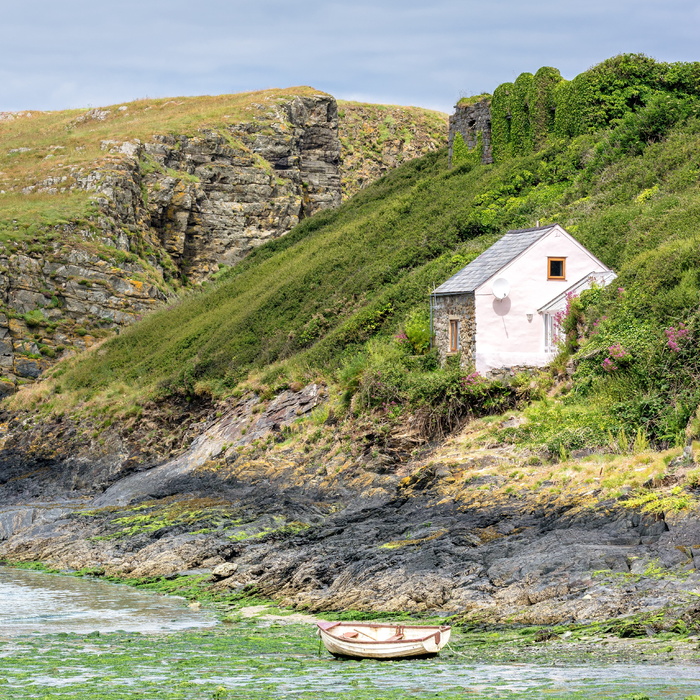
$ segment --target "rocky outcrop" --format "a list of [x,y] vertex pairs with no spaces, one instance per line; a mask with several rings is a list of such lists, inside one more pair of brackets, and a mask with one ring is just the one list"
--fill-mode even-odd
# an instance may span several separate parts
[[[36,379],[44,369],[65,355],[87,348],[114,329],[131,323],[141,315],[159,306],[166,298],[167,289],[162,272],[143,259],[114,247],[110,252],[111,257],[121,252],[125,259],[117,265],[87,241],[96,235],[88,229],[73,227],[59,227],[55,233],[64,237],[39,248],[0,256],[0,392],[9,393],[18,384]],[[102,247],[122,237],[105,228],[100,235]],[[75,243],[67,247],[66,239]]]
[[[412,108],[394,108],[344,103],[339,117],[335,98],[306,88],[284,91],[267,91],[243,97],[243,108],[232,96],[230,112],[185,129],[172,124],[145,137],[138,119],[150,119],[155,110],[192,110],[187,102],[139,103],[67,113],[65,125],[43,124],[43,113],[1,113],[0,138],[13,146],[0,153],[0,227],[7,235],[0,256],[0,394],[11,392],[19,384],[31,382],[57,359],[90,346],[156,308],[186,285],[200,282],[222,267],[237,264],[252,248],[286,233],[303,219],[324,208],[337,206],[341,199],[398,164],[445,144],[445,115]],[[50,146],[28,141],[18,145],[16,134],[27,134],[18,126],[29,120],[56,141]],[[26,221],[2,221],[5,196],[21,211]],[[46,202],[69,209],[66,214],[46,216],[42,208]],[[133,119],[134,127],[119,121]]]
[[585,482],[562,491],[547,481],[533,483],[531,488],[502,489],[503,474],[522,464],[523,456],[509,447],[463,452],[455,441],[417,456],[413,445],[387,461],[379,436],[335,426],[330,409],[311,411],[325,400],[323,388],[311,385],[299,390],[289,389],[269,401],[250,394],[189,419],[193,443],[159,463],[133,455],[154,418],[135,433],[110,442],[110,430],[101,431],[106,450],[86,435],[70,446],[71,424],[63,418],[63,436],[54,441],[66,451],[52,449],[46,420],[33,426],[24,421],[15,422],[0,453],[0,541],[0,557],[25,561],[40,560],[57,568],[89,568],[120,576],[171,576],[187,570],[212,569],[212,585],[223,592],[252,590],[310,611],[367,610],[458,614],[469,621],[547,624],[601,620],[638,613],[657,617],[662,608],[679,617],[692,603],[700,578],[700,520],[697,511],[642,512],[626,506],[624,497],[608,498]]
[[278,107],[264,122],[251,121],[231,126],[226,132],[208,131],[194,138],[182,136],[159,137],[155,142],[142,145],[136,156],[156,164],[156,169],[143,177],[148,200],[149,224],[158,231],[164,246],[179,267],[193,279],[200,279],[224,265],[231,265],[241,260],[253,247],[284,234],[301,220],[324,208],[337,206],[340,202],[340,146],[337,135],[337,112],[335,100],[327,95],[294,99]]
[[275,106],[261,105],[256,118],[228,126],[201,130],[196,136],[174,135],[155,136],[152,141],[103,142],[102,147],[114,158],[108,167],[77,178],[80,187],[103,194],[102,205],[117,221],[142,228],[151,228],[179,270],[196,282],[225,265],[231,265],[241,260],[251,248],[284,234],[302,219],[323,208],[340,204],[340,147],[335,99],[326,95],[295,97]]

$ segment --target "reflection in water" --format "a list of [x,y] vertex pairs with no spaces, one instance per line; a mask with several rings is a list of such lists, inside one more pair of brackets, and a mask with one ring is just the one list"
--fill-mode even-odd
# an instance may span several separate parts
[[139,591],[126,586],[75,577],[0,567],[0,635],[12,635],[38,633],[45,634],[64,632],[86,633],[94,631],[106,632],[118,630],[143,632],[162,631],[215,625],[214,617],[205,612],[190,610],[183,599]]

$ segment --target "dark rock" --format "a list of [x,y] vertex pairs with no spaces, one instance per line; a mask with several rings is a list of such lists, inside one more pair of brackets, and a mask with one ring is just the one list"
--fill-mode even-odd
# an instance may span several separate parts
[[34,360],[20,360],[15,363],[15,371],[18,376],[35,379],[39,377],[42,371],[39,363]]

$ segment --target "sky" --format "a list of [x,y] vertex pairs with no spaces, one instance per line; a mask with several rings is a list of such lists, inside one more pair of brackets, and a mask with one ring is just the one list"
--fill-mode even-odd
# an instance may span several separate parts
[[618,53],[641,52],[662,61],[700,61],[700,0],[346,0],[342,2],[307,0],[0,0],[0,111],[41,110],[103,106],[142,98],[230,93],[307,84],[341,99],[390,104],[414,105],[450,112],[458,98],[491,91],[499,84],[545,65],[557,67],[567,79]]

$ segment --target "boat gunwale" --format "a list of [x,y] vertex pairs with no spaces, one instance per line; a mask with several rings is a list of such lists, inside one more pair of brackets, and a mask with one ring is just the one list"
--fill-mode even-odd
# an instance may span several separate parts
[[[325,633],[332,638],[345,643],[364,645],[410,644],[417,642],[423,642],[442,633],[451,630],[451,625],[435,626],[407,625],[400,625],[389,623],[363,623],[341,622],[329,624],[330,623],[316,622],[319,633]],[[383,640],[363,639],[347,638],[331,633],[336,627],[344,627],[393,628],[416,629],[435,630],[422,637],[413,637],[405,639],[395,640]]]

